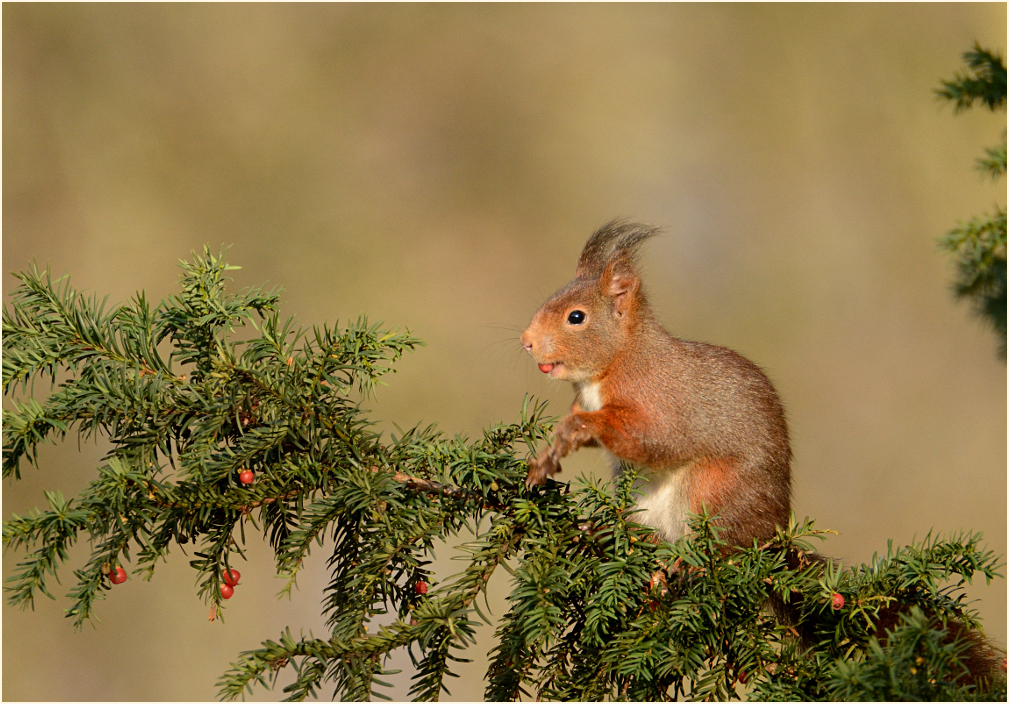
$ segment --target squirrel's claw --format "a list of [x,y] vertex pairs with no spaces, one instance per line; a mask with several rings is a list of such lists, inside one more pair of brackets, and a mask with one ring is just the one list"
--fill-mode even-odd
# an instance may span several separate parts
[[526,480],[526,487],[530,489],[536,486],[543,485],[548,477],[560,472],[561,468],[559,463],[550,449],[546,449],[538,457],[529,460],[529,470]]

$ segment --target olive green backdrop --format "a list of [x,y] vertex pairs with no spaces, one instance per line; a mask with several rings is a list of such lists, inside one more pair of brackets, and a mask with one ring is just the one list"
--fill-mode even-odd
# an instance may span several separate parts
[[[547,380],[518,346],[517,336],[544,297],[569,280],[582,243],[595,227],[618,215],[665,226],[645,252],[646,281],[658,314],[673,333],[732,347],[764,366],[785,400],[794,444],[795,511],[841,533],[823,551],[854,562],[931,530],[982,529],[992,549],[1006,554],[1006,366],[996,358],[994,337],[949,293],[952,271],[934,241],[958,220],[1005,203],[1005,182],[987,182],[973,168],[975,158],[1001,138],[1006,114],[976,110],[957,116],[933,97],[941,78],[951,78],[975,40],[1005,55],[1006,5],[941,5],[73,5],[3,4],[3,268],[20,271],[33,259],[116,302],[143,288],[156,301],[175,290],[176,262],[204,244],[229,246],[238,286],[268,282],[285,285],[284,310],[309,324],[358,316],[409,327],[429,344],[407,357],[372,406],[386,425],[437,421],[446,432],[475,434],[487,424],[516,417],[525,392],[548,398],[558,415],[570,404],[570,387]],[[240,651],[291,628],[325,632],[318,606],[325,580],[325,551],[317,551],[293,601],[279,601],[268,551],[256,539],[225,624],[209,623],[185,556],[177,552],[149,584],[132,578],[99,607],[103,623],[76,635],[61,616],[67,601],[41,600],[34,613],[3,607],[3,699],[210,699],[215,681]],[[68,443],[42,452],[43,469],[3,488],[3,517],[44,504],[42,489],[61,488],[70,496],[89,482],[106,445]],[[973,589],[991,636],[1006,643],[1006,586]],[[483,657],[493,631],[484,626],[476,661],[451,683],[453,699],[480,699]],[[565,477],[606,468],[599,451],[585,450],[565,466]],[[492,582],[492,607],[500,616],[509,581],[503,573]],[[4,577],[20,556],[7,554]],[[393,695],[406,696],[405,673]],[[16,281],[3,274],[5,295]]]

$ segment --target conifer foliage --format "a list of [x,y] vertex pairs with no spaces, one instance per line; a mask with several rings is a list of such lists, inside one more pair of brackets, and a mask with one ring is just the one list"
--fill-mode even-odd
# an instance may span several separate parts
[[[994,214],[973,217],[968,222],[962,222],[940,240],[940,246],[954,254],[958,277],[953,287],[958,296],[970,299],[979,315],[991,325],[1000,338],[999,352],[1005,359],[1007,324],[1007,270],[1006,266],[1007,226],[1005,209],[996,205]],[[965,53],[964,57],[969,70],[950,81],[943,81],[943,87],[937,91],[938,97],[954,103],[956,112],[970,108],[978,103],[993,111],[1006,109],[1007,79],[1006,68],[1002,57],[975,44],[974,50]],[[978,159],[977,168],[994,180],[1006,175],[1007,159],[1006,135],[1003,131],[1002,146],[987,148],[985,157]]]
[[[489,699],[706,699],[1005,698],[1005,679],[997,674],[977,682],[964,678],[967,641],[943,631],[952,622],[980,628],[960,589],[975,576],[998,577],[999,560],[970,533],[899,548],[856,568],[842,569],[811,557],[810,539],[824,537],[810,522],[795,523],[766,544],[730,552],[707,514],[695,517],[689,538],[668,545],[634,520],[635,472],[628,466],[612,484],[584,481],[526,489],[526,457],[551,429],[542,404],[526,401],[517,422],[490,428],[474,441],[419,427],[385,438],[359,405],[402,354],[422,343],[408,333],[390,332],[360,319],[342,328],[325,326],[304,330],[278,317],[278,291],[225,292],[226,262],[207,251],[183,266],[182,291],[152,309],[142,294],[115,309],[36,269],[23,273],[3,316],[3,389],[12,401],[3,416],[3,476],[16,481],[41,444],[71,435],[108,437],[112,447],[89,487],[72,500],[48,491],[49,508],[4,521],[4,546],[27,552],[6,584],[10,602],[29,607],[68,558],[68,547],[84,536],[93,545],[89,562],[75,570],[67,616],[76,627],[94,617],[96,604],[129,574],[149,580],[174,547],[188,548],[213,620],[224,617],[224,597],[238,579],[233,570],[254,531],[268,539],[289,591],[313,547],[326,549],[331,578],[321,599],[329,633],[295,637],[290,629],[240,656],[218,683],[222,699],[240,698],[255,685],[272,686],[285,668],[295,673],[284,693],[292,700],[326,695],[359,700],[383,697],[389,653],[406,648],[415,665],[410,696],[437,700],[490,610],[479,602],[499,568],[513,584],[490,657],[486,694]],[[436,543],[466,531],[474,538],[461,546],[466,568],[439,584],[429,568]],[[770,598],[793,606],[794,624],[780,624],[766,607]],[[875,626],[886,610],[899,616],[886,631]],[[47,382],[50,391],[42,402],[31,394]]]

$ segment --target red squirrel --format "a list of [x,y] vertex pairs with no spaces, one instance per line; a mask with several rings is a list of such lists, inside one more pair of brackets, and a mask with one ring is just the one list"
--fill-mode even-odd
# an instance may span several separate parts
[[[656,529],[664,539],[673,542],[686,533],[686,516],[706,506],[725,531],[720,535],[729,545],[746,546],[772,538],[777,526],[787,526],[790,515],[790,444],[782,405],[768,378],[755,364],[727,348],[675,338],[662,328],[649,306],[635,262],[639,248],[658,228],[615,220],[592,234],[579,257],[574,279],[543,304],[520,339],[545,374],[573,382],[577,395],[571,411],[555,428],[551,444],[530,461],[526,485],[537,486],[561,470],[560,460],[580,447],[601,445],[617,458],[645,467],[643,491],[635,519]],[[956,620],[946,626],[971,644],[964,656],[972,681],[997,673],[1005,653]],[[877,618],[877,631],[886,632],[907,608],[899,604],[885,609]],[[785,622],[796,622],[795,608],[772,596],[771,607]],[[825,563],[829,559],[808,553],[805,559]]]
[[644,495],[639,498],[638,521],[655,528],[669,542],[684,535],[688,512],[698,513],[704,504],[724,529],[726,543],[744,546],[773,537],[776,526],[787,526],[790,513],[790,447],[783,407],[768,378],[755,364],[727,348],[676,338],[663,329],[649,306],[636,265],[638,249],[658,228],[615,220],[594,232],[579,257],[574,279],[543,304],[520,339],[545,374],[573,382],[577,395],[571,411],[554,429],[552,443],[529,462],[528,487],[539,485],[561,470],[560,460],[580,447],[601,445],[615,457],[645,467]]

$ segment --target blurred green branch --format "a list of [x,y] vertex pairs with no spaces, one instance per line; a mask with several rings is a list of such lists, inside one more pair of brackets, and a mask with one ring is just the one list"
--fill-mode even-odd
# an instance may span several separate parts
[[[952,230],[940,240],[940,246],[954,255],[958,278],[954,285],[955,295],[971,300],[977,313],[992,326],[1000,338],[999,354],[1005,359],[1007,327],[1006,211],[996,205],[995,214],[976,217]],[[970,71],[956,74],[953,81],[943,81],[943,87],[936,91],[940,98],[954,102],[956,112],[970,108],[977,102],[993,110],[1006,108],[1006,68],[1001,56],[975,45],[974,49],[963,54]],[[986,149],[986,156],[978,160],[978,169],[996,179],[1006,174],[1006,135],[1004,131],[1002,145]]]
[[995,53],[983,48],[976,42],[974,49],[964,53],[963,57],[970,71],[963,73],[956,73],[952,81],[943,81],[943,87],[936,91],[941,98],[954,102],[956,111],[965,110],[973,106],[976,101],[993,110],[1006,107],[1007,72],[1002,57]]

